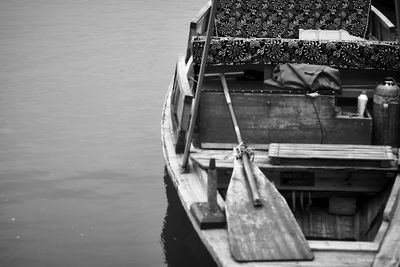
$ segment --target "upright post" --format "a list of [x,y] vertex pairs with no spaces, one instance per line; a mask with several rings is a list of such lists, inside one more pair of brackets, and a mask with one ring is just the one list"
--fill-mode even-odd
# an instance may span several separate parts
[[192,107],[191,114],[191,118],[186,138],[185,147],[184,153],[182,161],[182,170],[186,170],[188,164],[188,160],[190,151],[190,147],[193,135],[195,125],[197,118],[198,108],[200,100],[201,92],[203,86],[203,82],[209,48],[211,37],[213,33],[213,28],[216,9],[216,5],[215,0],[212,0],[211,11],[208,23],[206,39],[202,56],[202,58],[195,95],[194,101]]
[[208,203],[208,207],[211,212],[215,212],[218,208],[217,199],[217,174],[215,160],[214,158],[211,158],[209,162],[208,176],[207,183],[207,189]]
[[396,21],[396,37],[399,42],[400,40],[400,2],[399,0],[395,0],[395,5]]
[[216,168],[215,159],[211,158],[209,162],[208,174],[207,181],[207,202],[196,202],[192,203],[190,207],[190,211],[193,217],[201,229],[222,228],[226,224],[226,220],[224,215],[220,209],[218,205],[217,198],[217,172]]

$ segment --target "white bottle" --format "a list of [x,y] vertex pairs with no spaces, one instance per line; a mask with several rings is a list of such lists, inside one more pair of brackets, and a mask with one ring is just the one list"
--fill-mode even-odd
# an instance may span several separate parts
[[363,118],[364,112],[365,112],[368,100],[368,98],[364,89],[358,97],[357,112],[360,116],[362,116]]

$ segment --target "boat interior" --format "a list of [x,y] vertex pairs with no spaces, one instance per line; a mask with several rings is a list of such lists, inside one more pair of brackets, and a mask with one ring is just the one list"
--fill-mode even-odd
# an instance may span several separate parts
[[[217,10],[214,35],[211,41],[192,144],[186,142],[195,90],[204,47],[211,4],[207,4],[196,16],[190,26],[187,54],[179,57],[176,68],[171,101],[171,111],[175,137],[175,153],[183,154],[186,146],[190,146],[190,163],[207,171],[210,158],[215,158],[218,174],[218,190],[224,199],[232,173],[234,158],[232,151],[237,142],[222,88],[220,74],[225,75],[243,138],[247,145],[254,150],[254,162],[285,198],[307,240],[330,240],[380,242],[388,227],[400,186],[397,178],[400,116],[398,109],[399,103],[391,105],[385,114],[379,114],[374,103],[374,89],[389,76],[400,82],[400,45],[396,40],[396,26],[368,1],[250,1],[231,1],[217,0]],[[320,89],[314,98],[307,88],[293,89],[267,82],[273,78],[277,65],[296,63],[323,65],[339,70],[341,83],[340,90]],[[357,114],[357,97],[365,90],[369,100],[365,113]]]

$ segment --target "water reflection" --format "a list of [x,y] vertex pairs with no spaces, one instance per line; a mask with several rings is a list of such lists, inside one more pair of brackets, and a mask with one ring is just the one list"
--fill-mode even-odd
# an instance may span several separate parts
[[195,231],[189,220],[181,203],[175,188],[172,183],[171,179],[166,170],[164,172],[164,180],[168,204],[164,220],[161,236],[161,242],[163,246],[165,261],[170,267],[187,266],[216,266],[216,264],[208,252]]

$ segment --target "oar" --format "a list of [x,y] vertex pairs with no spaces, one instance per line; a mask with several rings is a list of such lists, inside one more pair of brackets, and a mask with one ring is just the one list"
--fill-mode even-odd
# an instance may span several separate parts
[[[245,157],[241,157],[246,173],[247,178],[250,188],[254,206],[257,207],[263,206],[262,205],[255,182],[255,181],[250,165],[249,160],[246,154],[243,156]],[[239,146],[242,146],[243,142],[238,124],[229,93],[229,92],[226,80],[224,74],[220,74],[221,81],[223,86],[224,94],[227,102],[231,117],[233,123]],[[246,149],[246,147],[243,148]]]
[[[235,159],[234,166],[225,201],[225,206],[230,250],[234,259],[238,261],[266,261],[289,260],[313,260],[313,255],[309,246],[303,234],[285,200],[272,183],[265,176],[258,167],[254,166],[247,158],[246,154],[239,159]],[[229,92],[225,76],[222,74],[220,75],[226,99],[239,144],[243,144],[238,124]]]

